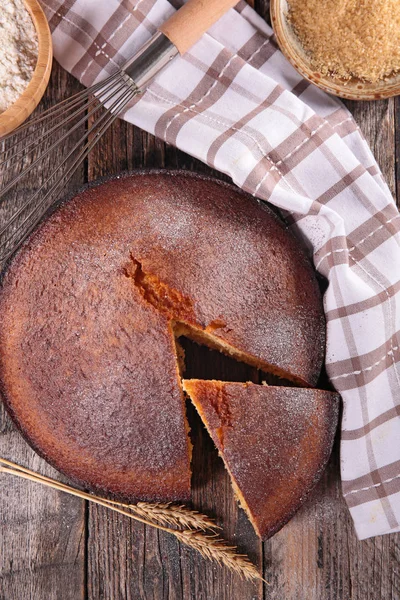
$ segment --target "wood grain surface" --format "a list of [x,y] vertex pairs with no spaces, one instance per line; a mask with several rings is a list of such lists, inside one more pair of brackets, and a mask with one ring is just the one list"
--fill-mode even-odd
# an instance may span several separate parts
[[[207,562],[169,536],[134,523],[106,510],[60,493],[4,475],[0,475],[0,600],[336,600],[400,600],[400,533],[358,543],[340,488],[338,443],[327,470],[312,496],[292,520],[277,534],[263,545],[259,542],[243,512],[237,508],[224,467],[194,411],[188,408],[194,441],[194,506],[216,517],[224,527],[224,535],[250,555],[270,585],[243,583],[223,569]],[[211,172],[207,167],[149,135],[122,122],[116,122],[75,178],[72,187],[101,176],[139,167],[169,167]],[[393,192],[398,191],[400,176],[400,100],[393,100],[349,105],[361,129],[368,139]],[[185,340],[187,376],[242,381],[260,381],[258,372]],[[56,473],[28,447],[3,411],[0,415],[0,455],[56,477]],[[55,66],[43,108],[79,88],[74,79]],[[267,13],[264,1],[255,6],[262,14]],[[43,165],[43,174],[49,166]]]

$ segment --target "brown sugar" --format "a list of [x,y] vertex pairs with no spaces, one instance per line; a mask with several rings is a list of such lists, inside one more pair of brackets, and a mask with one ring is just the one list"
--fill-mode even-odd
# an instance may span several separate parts
[[288,18],[304,49],[310,57],[313,68],[323,74],[348,80],[354,77],[367,82],[376,82],[387,78],[400,70],[400,0],[290,0],[289,5]]

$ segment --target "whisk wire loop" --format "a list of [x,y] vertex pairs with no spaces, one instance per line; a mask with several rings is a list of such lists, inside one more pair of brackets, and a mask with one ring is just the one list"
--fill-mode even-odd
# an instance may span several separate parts
[[[104,90],[102,90],[101,104],[106,103],[111,103],[85,132],[63,159],[51,172],[39,188],[12,216],[0,230],[0,261],[6,260],[12,252],[13,240],[18,237],[20,244],[28,236],[40,220],[43,214],[43,207],[47,208],[49,199],[53,199],[61,189],[71,178],[79,166],[119,114],[128,104],[138,92],[132,81],[132,85],[123,85],[116,89],[110,90],[109,85],[106,89],[107,93],[104,97]],[[96,106],[86,114],[66,133],[49,148],[24,171],[24,176],[45,156],[49,155],[54,149],[61,145],[64,140],[71,135],[72,131],[77,129],[97,112],[100,107]],[[85,140],[87,140],[66,171],[45,193],[36,205],[35,201],[48,185],[64,168]],[[20,176],[16,176],[5,189],[7,191],[13,187]],[[13,230],[12,225],[23,215],[23,220]],[[23,236],[19,233],[25,228]],[[26,222],[31,223],[27,229]],[[0,198],[5,194],[3,189]],[[28,213],[23,213],[28,207]],[[34,206],[30,211],[29,206]]]
[[[84,114],[63,136],[51,144],[47,150],[43,152],[28,166],[24,169],[7,184],[0,192],[0,200],[11,189],[18,183],[19,179],[27,174],[54,150],[62,144],[66,138],[70,137],[72,133],[85,123],[93,116],[98,109],[97,104],[88,112],[86,112],[87,108],[86,104]],[[100,101],[105,104],[110,101],[113,97],[122,92],[127,88],[123,85],[116,90],[113,89]],[[72,122],[72,118],[67,118],[60,123],[55,129],[59,129]],[[74,113],[75,116],[81,114],[82,114],[82,108]],[[115,103],[108,109],[111,111],[115,110]]]
[[[86,90],[77,94],[70,99],[60,103],[56,109],[49,109],[40,117],[19,128],[13,136],[17,138],[14,144],[6,150],[4,159],[0,163],[0,168],[18,159],[56,132],[61,129],[68,123],[73,121],[75,117],[82,114],[82,102],[86,101],[86,107],[88,110],[92,106],[99,103],[99,99],[95,94],[101,88],[100,85],[88,93]],[[48,129],[44,127],[42,132],[38,134],[38,130],[29,131],[32,127],[44,122],[49,115],[52,121],[61,113],[68,115]],[[119,71],[109,79],[108,77],[109,84],[101,91],[104,95],[111,90],[123,80],[123,73]],[[27,132],[24,138],[20,135],[23,131]],[[19,150],[17,150],[21,145],[23,140],[24,146]],[[72,114],[68,114],[72,109],[76,109]],[[31,142],[26,143],[30,138],[33,138]]]
[[118,70],[101,81],[46,110],[23,125],[13,133],[0,139],[0,217],[4,225],[0,227],[0,262],[5,261],[31,232],[46,211],[56,200],[76,171],[113,122],[126,108],[136,95],[146,88],[149,83],[178,53],[178,48],[159,30],[147,43]]
[[16,138],[19,134],[28,129],[38,125],[49,117],[57,117],[60,113],[64,112],[69,105],[80,102],[95,94],[114,80],[123,78],[125,76],[121,68],[105,79],[95,84],[89,88],[86,88],[59,102],[56,105],[45,110],[39,115],[28,120],[14,131],[5,135],[1,139],[2,143],[10,138]]
[[[4,184],[0,190],[0,209],[7,200],[9,193],[34,170],[42,166],[45,160],[60,155],[59,159],[37,189],[17,209],[0,229],[0,262],[5,261],[12,253],[16,245],[22,243],[41,219],[44,212],[55,199],[112,123],[139,91],[134,82],[122,69],[104,80],[47,110],[43,114],[20,127],[12,136],[8,135],[1,140],[4,149],[0,156],[0,175],[3,180],[11,173],[11,180]],[[85,130],[69,151],[63,152],[65,142],[85,125]],[[58,131],[61,135],[56,141],[50,142]],[[32,159],[32,151],[37,151],[38,155]],[[7,148],[7,141],[11,141],[11,145]],[[41,129],[38,134],[38,124]],[[23,162],[28,157],[28,163]]]

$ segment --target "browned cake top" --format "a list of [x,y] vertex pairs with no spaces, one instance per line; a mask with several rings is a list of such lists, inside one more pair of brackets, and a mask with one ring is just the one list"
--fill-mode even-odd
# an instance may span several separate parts
[[189,442],[177,369],[171,319],[210,333],[217,340],[263,366],[268,365],[314,385],[320,369],[324,343],[324,322],[320,297],[313,271],[295,240],[272,213],[231,187],[199,176],[161,173],[141,173],[89,188],[61,207],[37,230],[8,268],[0,295],[0,380],[10,412],[35,447],[60,470],[92,487],[132,497],[149,498],[186,498],[189,494]]
[[93,253],[94,263],[90,270],[85,269],[87,264],[69,251],[67,240],[61,235],[57,242],[59,253],[52,244],[41,248],[41,262],[26,254],[21,275],[8,278],[3,299],[7,309],[2,311],[1,356],[2,383],[8,405],[17,422],[36,448],[52,463],[70,476],[92,487],[131,498],[162,499],[166,497],[180,499],[190,497],[190,463],[183,401],[177,375],[174,343],[165,319],[152,308],[144,306],[136,289],[122,271],[110,273],[97,263],[99,255],[93,247],[86,250]]
[[339,396],[331,392],[307,389],[261,386],[253,384],[227,383],[216,381],[184,380],[184,388],[192,400],[215,443],[230,473],[243,506],[247,511],[259,535],[264,539],[272,535],[286,523],[300,506],[319,478],[330,455],[338,420]]

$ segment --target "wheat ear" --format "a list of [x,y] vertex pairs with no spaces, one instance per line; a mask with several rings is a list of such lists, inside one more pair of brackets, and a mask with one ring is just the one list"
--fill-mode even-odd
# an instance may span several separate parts
[[208,530],[218,530],[222,528],[217,525],[213,519],[195,510],[189,508],[183,505],[179,505],[171,503],[157,503],[139,502],[136,504],[125,504],[112,501],[111,504],[118,505],[131,510],[139,515],[152,520],[161,524],[175,526],[175,527],[193,529],[205,531]]
[[[78,497],[109,509],[135,520],[145,525],[151,526],[171,534],[184,544],[198,551],[203,557],[225,566],[243,579],[250,580],[264,580],[246,555],[238,554],[235,546],[230,546],[222,539],[213,535],[206,534],[202,531],[190,529],[182,530],[172,529],[153,520],[137,514],[133,510],[137,505],[125,505],[86,493],[44,476],[4,459],[0,458],[0,463],[7,466],[0,466],[0,472],[17,476]],[[184,510],[184,520],[188,519],[186,512],[190,512],[189,521],[193,524],[196,517],[196,511]],[[165,505],[161,505],[164,518],[168,509]],[[151,511],[151,504],[143,503],[147,511]],[[180,507],[173,504],[175,513],[179,511]]]
[[198,551],[203,557],[226,567],[231,571],[235,573],[245,580],[262,580],[267,583],[260,575],[256,567],[249,559],[247,555],[237,553],[237,547],[226,544],[226,541],[216,535],[205,534],[194,530],[185,530],[174,533],[180,542]]

